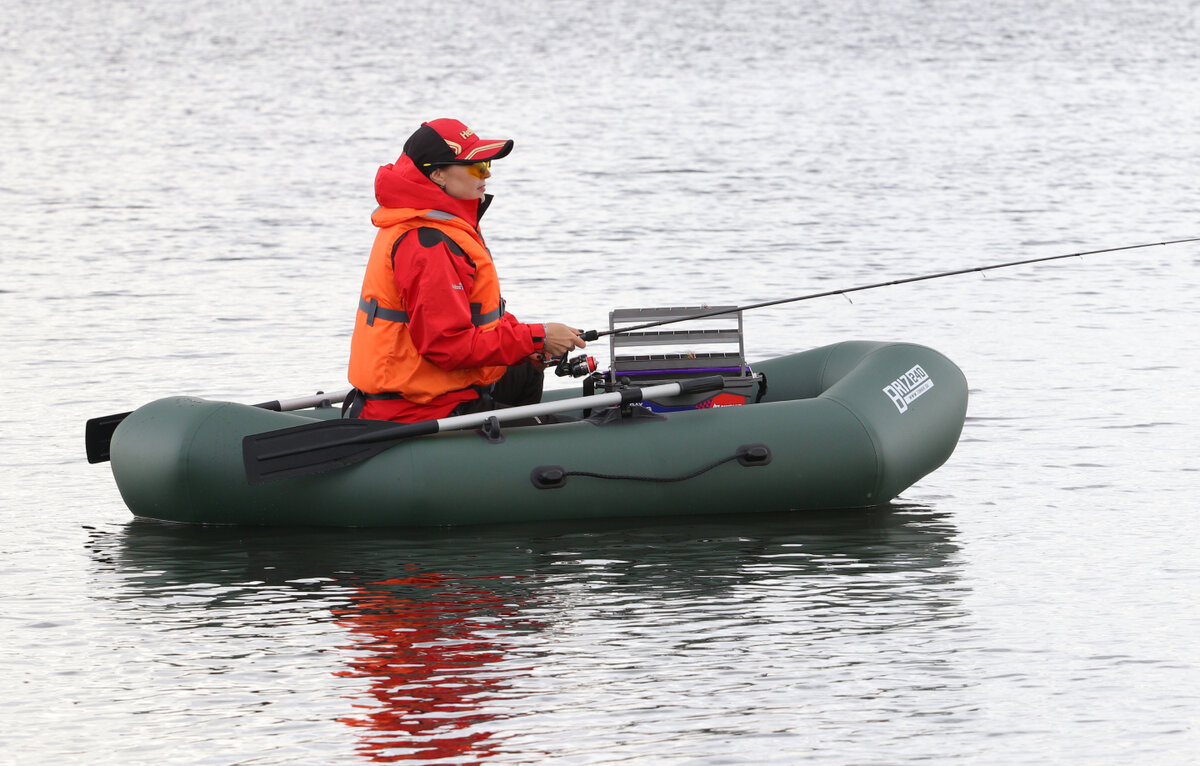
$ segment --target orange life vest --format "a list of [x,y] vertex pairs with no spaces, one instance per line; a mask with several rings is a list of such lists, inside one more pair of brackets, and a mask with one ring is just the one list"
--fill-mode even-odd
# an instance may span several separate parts
[[460,218],[438,210],[392,209],[380,207],[373,213],[372,220],[379,229],[370,256],[363,283],[352,341],[348,377],[351,384],[367,394],[398,394],[415,403],[427,403],[442,394],[475,386],[488,386],[503,376],[507,368],[503,365],[451,370],[444,370],[421,356],[410,335],[406,307],[394,283],[393,256],[397,242],[407,233],[419,228],[434,229],[448,237],[475,265],[474,281],[468,296],[474,326],[485,332],[495,328],[504,312],[496,270],[489,251],[477,231]]

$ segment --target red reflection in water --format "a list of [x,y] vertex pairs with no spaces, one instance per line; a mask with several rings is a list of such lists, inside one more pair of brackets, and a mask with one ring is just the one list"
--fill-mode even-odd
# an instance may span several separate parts
[[349,629],[356,641],[350,648],[360,653],[339,676],[370,679],[370,693],[376,704],[362,704],[362,714],[341,719],[346,724],[365,729],[359,753],[375,761],[455,759],[454,763],[481,763],[494,753],[496,743],[483,725],[497,716],[479,708],[498,697],[507,680],[487,667],[503,659],[505,646],[481,634],[514,627],[519,609],[514,603],[478,586],[480,578],[466,579],[431,573],[386,580],[360,587],[352,597],[353,607],[335,612],[339,624]]

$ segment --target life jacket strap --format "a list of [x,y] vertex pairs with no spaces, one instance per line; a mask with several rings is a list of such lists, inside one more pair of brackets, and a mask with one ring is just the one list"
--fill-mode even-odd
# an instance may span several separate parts
[[[410,319],[409,315],[405,310],[390,309],[379,306],[378,299],[374,298],[367,299],[360,297],[359,310],[366,314],[366,322],[367,326],[373,326],[376,319],[401,323],[408,323]],[[482,303],[471,303],[472,323],[478,327],[498,320],[506,313],[505,302],[502,298],[501,303],[495,310],[482,314]]]
[[498,320],[506,314],[505,301],[501,298],[500,304],[495,310],[485,313],[481,313],[482,309],[482,304],[478,303],[471,303],[470,307],[472,315],[472,323],[476,326],[481,326]]
[[405,311],[380,307],[377,299],[373,297],[370,300],[360,297],[359,310],[365,313],[367,318],[366,322],[368,326],[373,326],[376,318],[394,322],[409,323],[409,314]]

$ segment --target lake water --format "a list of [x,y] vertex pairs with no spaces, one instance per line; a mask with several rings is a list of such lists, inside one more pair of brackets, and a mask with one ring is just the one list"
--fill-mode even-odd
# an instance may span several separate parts
[[1197,449],[1200,443],[1200,242],[1135,249],[773,307],[746,314],[751,360],[853,338],[921,342],[956,360],[972,386],[962,443],[948,463],[884,508],[850,512],[409,532],[176,528],[132,519],[104,466],[84,462],[83,422],[175,393],[251,402],[342,388],[357,291],[371,238],[372,178],[422,120],[455,115],[486,136],[513,136],[517,149],[496,165],[486,229],[516,316],[604,328],[610,308],[762,301],[986,264],[1200,236],[1200,9],[1190,0],[1151,2],[783,2],[281,3],[12,0],[0,31],[0,315],[8,410],[1,416],[0,762],[117,764],[516,763],[610,764],[1195,763],[1200,752],[1200,588]]

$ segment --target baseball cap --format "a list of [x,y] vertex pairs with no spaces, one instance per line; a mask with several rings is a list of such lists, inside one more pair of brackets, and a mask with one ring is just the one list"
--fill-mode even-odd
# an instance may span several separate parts
[[442,165],[460,164],[465,165],[502,158],[511,152],[514,142],[510,139],[483,139],[459,120],[441,118],[422,124],[406,141],[403,151],[426,176],[435,167]]

